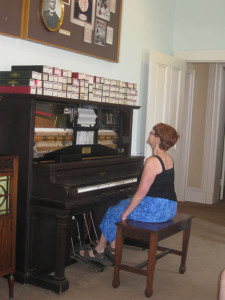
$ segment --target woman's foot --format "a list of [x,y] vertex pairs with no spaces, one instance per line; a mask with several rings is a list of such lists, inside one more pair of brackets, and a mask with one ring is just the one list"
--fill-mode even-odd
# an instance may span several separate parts
[[113,265],[115,264],[115,248],[112,248],[110,244],[108,245],[107,245],[105,249],[105,253],[106,257],[110,260]]
[[80,256],[86,260],[92,261],[96,261],[101,262],[103,261],[105,256],[104,251],[100,253],[96,251],[96,249],[94,248],[89,249],[81,250],[79,253]]

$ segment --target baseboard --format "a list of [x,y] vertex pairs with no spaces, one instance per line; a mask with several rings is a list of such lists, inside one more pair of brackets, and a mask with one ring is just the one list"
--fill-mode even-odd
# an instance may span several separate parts
[[203,190],[195,188],[187,188],[185,191],[185,201],[190,202],[200,203],[204,204],[206,203],[205,194]]

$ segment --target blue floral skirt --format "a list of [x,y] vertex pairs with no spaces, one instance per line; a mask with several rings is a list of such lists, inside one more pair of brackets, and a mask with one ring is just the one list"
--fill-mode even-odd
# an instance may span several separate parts
[[[167,221],[171,219],[175,216],[177,209],[177,202],[171,200],[160,198],[156,198],[145,196],[136,208],[132,211],[128,217],[128,219],[131,219],[135,221],[147,222],[154,223],[158,223]],[[129,199],[122,200],[116,205],[108,208],[108,209],[100,224],[100,228],[103,235],[106,239],[110,242],[114,240],[116,236],[116,232],[117,228],[115,223],[121,220],[121,217],[124,211],[130,202],[132,198],[127,198]]]

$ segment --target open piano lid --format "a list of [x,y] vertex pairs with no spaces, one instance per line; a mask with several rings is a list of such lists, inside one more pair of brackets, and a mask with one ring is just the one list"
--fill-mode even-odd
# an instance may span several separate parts
[[41,161],[46,160],[52,160],[56,162],[69,162],[80,161],[83,159],[81,158],[98,157],[117,156],[118,154],[118,150],[107,147],[103,145],[97,144],[88,144],[86,145],[74,145],[67,147],[54,151],[47,153],[41,158]]

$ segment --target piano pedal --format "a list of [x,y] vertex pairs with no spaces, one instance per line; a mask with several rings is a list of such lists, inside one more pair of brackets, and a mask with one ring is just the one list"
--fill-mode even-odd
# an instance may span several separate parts
[[83,257],[79,255],[75,253],[70,257],[76,260],[81,263],[89,265],[91,268],[98,272],[102,272],[103,271],[105,266],[101,263],[96,261],[90,261],[83,258],[81,258]]
[[[94,222],[91,210],[89,213],[90,214],[84,213],[83,214],[83,218],[85,223],[85,227],[89,238],[89,241],[92,247],[96,247],[98,241],[98,237]],[[89,228],[90,224],[93,229],[95,236],[96,240],[94,241],[92,240]],[[87,217],[90,220],[88,221],[87,222]]]
[[105,256],[102,263],[103,263],[105,267],[110,266],[114,266],[114,262],[112,262],[105,254]]

